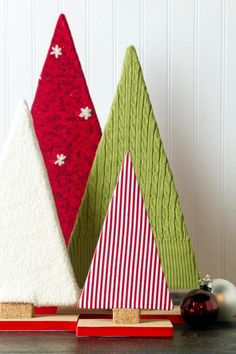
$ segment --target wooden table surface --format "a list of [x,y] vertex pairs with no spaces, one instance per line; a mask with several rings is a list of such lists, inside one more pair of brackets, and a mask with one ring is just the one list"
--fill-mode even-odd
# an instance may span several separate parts
[[32,332],[0,332],[0,353],[40,353],[44,354],[51,353],[58,353],[71,354],[75,353],[92,354],[107,353],[111,354],[116,353],[134,353],[138,354],[151,353],[221,353],[225,354],[230,353],[236,353],[236,319],[231,322],[223,324],[219,322],[209,329],[201,330],[194,330],[182,325],[175,325],[174,338],[83,338],[77,339],[73,333],[57,332],[40,332],[36,333]]

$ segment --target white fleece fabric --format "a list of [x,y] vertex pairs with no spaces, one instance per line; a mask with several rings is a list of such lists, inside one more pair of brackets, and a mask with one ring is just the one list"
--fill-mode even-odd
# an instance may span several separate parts
[[0,156],[0,302],[29,302],[39,306],[47,306],[51,305],[62,306],[73,305],[77,303],[80,293],[74,275],[62,234],[45,166],[34,131],[32,118],[26,103],[22,100],[17,109],[14,121],[5,145]]

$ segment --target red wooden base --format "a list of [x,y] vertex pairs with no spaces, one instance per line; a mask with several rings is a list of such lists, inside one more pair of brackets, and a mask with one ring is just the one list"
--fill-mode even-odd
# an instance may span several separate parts
[[138,324],[124,325],[115,324],[112,320],[106,319],[83,319],[79,318],[76,330],[76,337],[85,337],[83,336],[92,337],[154,337],[173,337],[173,327],[170,321],[166,320],[162,320],[152,321],[147,320],[143,321]]
[[172,324],[180,324],[184,323],[183,319],[181,315],[180,306],[175,306],[174,309],[170,310],[170,311],[150,310],[142,310],[141,313],[141,319],[149,319],[156,320],[154,319],[170,320]]
[[56,306],[40,307],[36,307],[35,305],[34,310],[34,314],[37,315],[45,314],[49,315],[56,314],[57,312],[57,308]]
[[66,314],[77,314],[79,313],[79,309],[75,306],[69,306],[59,307],[53,306],[49,306],[47,307],[34,307],[34,314],[37,315],[47,315]]
[[[173,310],[169,311],[147,310],[141,310],[141,319],[144,320],[170,320],[172,324],[180,324],[184,323],[184,322],[180,313],[180,308],[179,306],[175,306]],[[79,318],[82,319],[112,319],[112,312],[109,310],[80,310],[80,313]]]
[[43,315],[34,317],[30,319],[10,319],[6,320],[0,319],[0,331],[66,331],[75,332],[78,318],[78,315],[57,315],[45,316]]

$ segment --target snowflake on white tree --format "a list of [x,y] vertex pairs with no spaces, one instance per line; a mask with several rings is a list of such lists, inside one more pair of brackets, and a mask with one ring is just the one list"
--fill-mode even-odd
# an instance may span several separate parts
[[54,55],[56,59],[61,55],[62,55],[62,48],[61,48],[56,44],[55,46],[51,48],[52,50],[50,53],[50,55]]
[[91,115],[92,110],[88,107],[84,107],[86,108],[81,108],[81,114],[80,112],[79,117],[84,118],[85,120],[89,120],[87,119],[92,116]]
[[57,158],[55,162],[53,163],[56,165],[61,166],[65,164],[65,159],[68,157],[62,154],[57,154]]

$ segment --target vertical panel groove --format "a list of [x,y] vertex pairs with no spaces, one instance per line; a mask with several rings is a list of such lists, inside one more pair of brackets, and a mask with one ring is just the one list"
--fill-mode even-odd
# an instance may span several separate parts
[[143,70],[145,73],[145,62],[144,58],[145,54],[145,11],[144,0],[139,0],[139,33],[140,57]]
[[86,78],[89,88],[90,89],[91,89],[90,84],[90,18],[89,14],[90,4],[90,0],[86,0],[85,4],[85,66]]
[[198,0],[195,0],[194,5],[194,32],[193,47],[194,51],[193,76],[193,112],[194,118],[193,116],[194,124],[193,132],[194,158],[194,230],[193,241],[195,250],[198,255],[198,170],[199,166],[198,155],[198,134],[199,130],[198,126],[199,122],[199,81],[198,77],[199,63],[199,5]]
[[36,75],[36,67],[35,63],[36,59],[36,43],[35,26],[35,22],[36,4],[35,0],[31,0],[31,100],[33,100],[35,87]]
[[84,0],[85,4],[84,11],[84,24],[85,28],[84,33],[85,52],[85,62],[84,66],[85,74],[87,82],[88,84],[88,62],[87,64],[88,56],[88,52],[87,48],[88,44],[87,42],[88,30],[88,24],[87,13],[88,9],[87,8],[87,4],[86,0]]
[[224,277],[225,269],[225,207],[224,185],[225,181],[225,141],[226,109],[226,59],[227,47],[226,34],[227,12],[227,4],[226,0],[222,0],[221,3],[221,124],[220,147],[221,155],[220,178],[220,216],[221,220],[220,241],[220,265],[219,263],[220,270],[219,272],[221,277]]
[[172,104],[172,32],[172,0],[168,0],[167,3],[167,76],[166,80],[167,84],[167,98],[166,105],[167,103],[166,112],[166,129],[167,135],[166,139],[167,143],[167,151],[170,162],[171,162],[171,126]]
[[117,0],[113,0],[112,7],[112,16],[113,22],[112,20],[113,26],[112,30],[113,32],[113,36],[112,34],[113,40],[113,51],[112,55],[113,59],[113,86],[112,84],[113,90],[113,96],[115,93],[117,81],[117,43],[118,39],[117,34]]
[[90,74],[91,64],[91,58],[90,54],[91,52],[90,48],[91,44],[91,37],[90,18],[90,0],[86,0],[86,31],[87,35],[86,40],[86,52],[87,70],[87,79],[90,90],[91,88],[91,78]]
[[8,7],[8,1],[4,0],[4,81],[5,101],[5,118],[4,116],[5,122],[5,136],[6,138],[7,134],[9,127],[9,41],[8,34],[9,28]]
[[63,11],[62,12],[63,8],[63,0],[58,0],[58,14],[61,14]]

